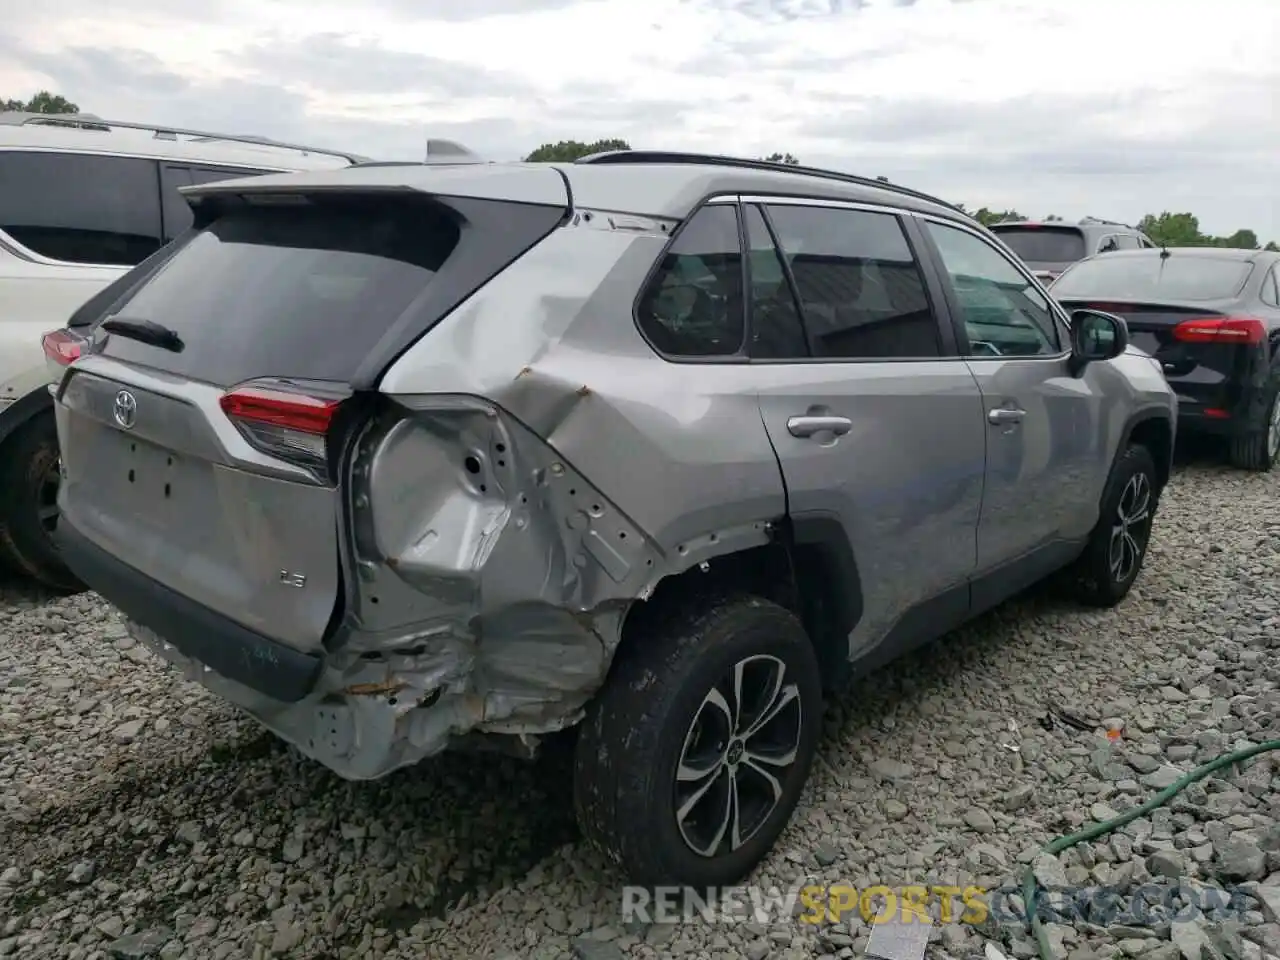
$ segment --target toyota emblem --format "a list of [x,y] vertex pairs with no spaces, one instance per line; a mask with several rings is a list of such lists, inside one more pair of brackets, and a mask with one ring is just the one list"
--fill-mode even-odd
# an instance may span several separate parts
[[121,390],[116,394],[113,409],[113,416],[118,425],[125,429],[131,429],[134,425],[136,418],[136,412],[137,404],[135,396],[127,390]]

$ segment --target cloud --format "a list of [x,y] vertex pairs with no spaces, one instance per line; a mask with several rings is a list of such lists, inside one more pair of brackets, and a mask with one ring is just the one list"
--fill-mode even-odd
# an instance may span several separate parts
[[1217,0],[1211,5],[1148,0],[636,0],[371,0],[357,10],[344,0],[120,0],[109,9],[88,0],[43,0],[7,15],[0,38],[0,96],[23,96],[48,87],[100,115],[262,135],[390,158],[420,158],[427,136],[454,138],[496,159],[517,158],[547,140],[623,137],[635,145],[755,156],[788,150],[807,162],[889,177],[970,205],[1135,220],[1144,213],[1174,208],[1196,211],[1206,229],[1225,234],[1243,225],[1280,240],[1280,208],[1274,198],[1280,149],[1280,66],[1272,50],[1280,29],[1280,5],[1273,0]]

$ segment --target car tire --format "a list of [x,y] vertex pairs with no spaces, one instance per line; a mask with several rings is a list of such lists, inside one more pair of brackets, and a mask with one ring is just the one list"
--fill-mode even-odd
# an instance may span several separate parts
[[1076,597],[1087,606],[1114,607],[1125,598],[1140,572],[1146,555],[1160,492],[1154,458],[1147,448],[1139,444],[1130,444],[1114,464],[1102,499],[1100,517],[1074,570],[1073,584]]
[[4,493],[0,506],[0,549],[19,573],[29,576],[44,586],[59,592],[76,593],[86,588],[63,563],[52,535],[57,518],[55,500],[58,480],[59,448],[53,412],[42,412],[23,424],[9,437],[0,453],[0,490]]
[[606,681],[581,726],[574,756],[574,794],[577,819],[588,842],[621,868],[630,882],[645,885],[688,885],[700,890],[732,884],[743,877],[769,852],[792,815],[807,778],[819,736],[823,705],[818,664],[813,647],[797,616],[778,605],[753,595],[706,600],[650,618],[643,608]]
[[1228,459],[1231,465],[1237,468],[1257,472],[1269,472],[1280,459],[1280,368],[1274,368],[1267,386],[1265,410],[1262,428],[1231,437],[1229,443]]

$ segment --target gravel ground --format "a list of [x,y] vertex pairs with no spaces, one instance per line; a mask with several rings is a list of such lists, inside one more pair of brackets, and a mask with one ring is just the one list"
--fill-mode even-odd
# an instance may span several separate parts
[[[629,957],[788,958],[861,955],[870,927],[854,915],[816,927],[780,916],[772,922],[623,923],[619,879],[577,841],[565,778],[553,768],[494,757],[447,758],[375,784],[348,785],[298,757],[198,687],[179,680],[130,642],[110,608],[92,595],[50,601],[15,586],[0,587],[0,957],[506,957],[615,959]],[[1009,883],[1051,838],[1135,805],[1174,776],[1236,744],[1280,736],[1280,476],[1253,477],[1203,462],[1180,467],[1162,505],[1147,567],[1129,600],[1116,612],[1081,611],[1041,592],[1001,609],[857,687],[833,707],[819,764],[793,823],[753,880],[785,889],[806,876],[820,883]],[[1204,885],[1263,881],[1236,920],[1173,922],[1156,906],[1153,921],[1124,925],[1102,914],[1050,929],[1056,954],[1076,960],[1124,955],[1166,960],[1263,960],[1280,950],[1280,753],[1192,788],[1174,806],[1036,868],[1046,882],[1131,888],[1154,882],[1185,898]],[[987,921],[976,928],[951,923],[934,929],[932,957],[1032,956],[1025,933]],[[1122,738],[1110,743],[1103,730],[1123,725]],[[1069,720],[1045,726],[1050,710]]]

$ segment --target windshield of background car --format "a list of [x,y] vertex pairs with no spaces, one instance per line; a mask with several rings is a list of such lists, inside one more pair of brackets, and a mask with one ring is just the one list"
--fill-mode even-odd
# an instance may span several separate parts
[[1239,294],[1252,268],[1251,263],[1236,259],[1201,256],[1180,256],[1174,253],[1164,258],[1154,249],[1148,256],[1108,255],[1080,262],[1064,273],[1051,287],[1051,294],[1058,299],[1100,298],[1134,301],[1206,301],[1232,298]]
[[990,229],[1024,262],[1055,263],[1075,262],[1087,256],[1085,240],[1082,232],[1074,228],[1058,227],[1036,227],[1016,226],[1002,227],[998,225]]

